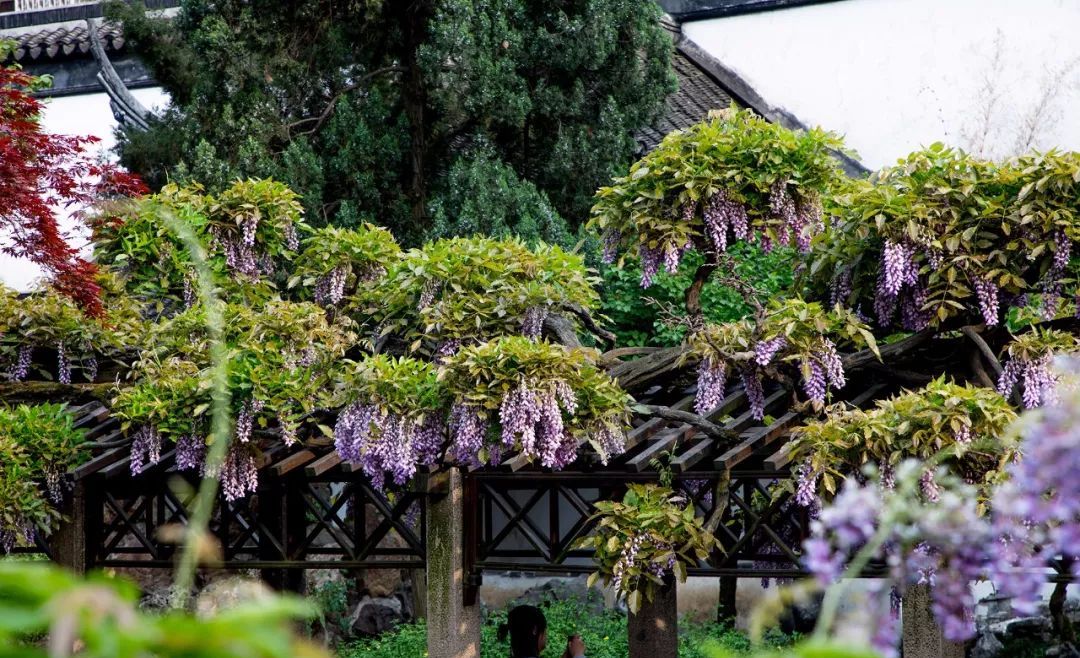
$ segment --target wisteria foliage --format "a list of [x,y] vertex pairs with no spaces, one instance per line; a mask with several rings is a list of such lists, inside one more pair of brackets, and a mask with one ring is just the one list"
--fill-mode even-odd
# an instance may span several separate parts
[[626,600],[631,612],[637,614],[644,600],[651,601],[659,587],[671,580],[685,581],[688,566],[695,566],[719,548],[719,541],[703,525],[703,519],[696,516],[694,506],[683,495],[668,488],[650,484],[630,484],[622,501],[600,501],[595,504],[598,522],[594,533],[580,540],[576,546],[594,550],[597,571],[589,576],[589,587],[602,580],[604,585],[613,587],[617,596]]
[[[253,490],[254,484],[250,455],[255,448],[254,431],[275,427],[285,443],[295,442],[298,428],[314,409],[325,406],[325,393],[331,389],[332,367],[355,341],[345,318],[328,319],[324,311],[315,304],[277,301],[258,309],[229,304],[223,308],[229,359],[229,381],[235,424],[232,440],[240,445],[222,468],[222,477],[243,476],[244,481],[222,481],[226,495]],[[136,474],[159,458],[164,441],[177,442],[178,462],[193,470],[202,470],[209,430],[208,412],[211,406],[210,351],[203,307],[192,308],[154,326],[145,340],[141,358],[133,367],[133,383],[120,387],[112,402],[112,413],[122,420],[122,427],[133,434],[132,469]]]
[[185,187],[169,184],[158,193],[114,208],[93,221],[94,254],[97,262],[110,267],[124,279],[128,293],[164,311],[166,302],[174,308],[190,307],[195,301],[193,292],[194,272],[186,246],[164,219],[169,218],[187,225],[208,251],[208,263],[215,275],[219,291],[237,301],[263,301],[273,296],[273,291],[284,287],[299,249],[301,234],[310,230],[301,220],[301,207],[296,195],[286,185],[270,180],[241,180],[216,195],[207,194],[198,184]]
[[448,458],[462,464],[498,463],[503,456],[518,452],[546,467],[560,469],[576,459],[580,445],[590,444],[603,460],[624,450],[631,399],[595,362],[596,354],[592,350],[570,348],[522,337],[509,337],[463,348],[445,363],[443,377],[452,405],[449,414],[450,429]]
[[[979,489],[979,508],[982,512],[993,488],[1003,480],[1006,465],[1017,456],[1017,440],[1007,431],[1017,414],[1002,396],[989,389],[968,385],[964,386],[939,378],[920,390],[910,391],[878,402],[871,409],[851,409],[841,404],[831,408],[823,419],[811,421],[794,432],[788,452],[798,466],[794,488],[798,502],[806,506],[814,505],[819,495],[827,500],[835,496],[840,482],[850,473],[858,473],[867,463],[876,466],[886,487],[892,486],[895,469],[906,459],[941,459],[959,477]],[[932,499],[938,494],[932,470],[928,470],[922,486],[923,498]]]
[[[36,290],[21,298],[0,284],[0,371],[13,381],[21,381],[39,376],[66,384],[96,380],[99,358],[116,355],[143,327],[135,307],[112,290],[114,282],[105,271],[97,274],[99,296],[106,304],[98,317],[91,317],[71,299],[52,289]],[[51,355],[47,361],[34,363],[33,358],[35,353]]]
[[84,431],[74,427],[74,419],[64,406],[59,404],[21,405],[0,409],[0,554],[8,553],[16,546],[32,546],[36,537],[47,537],[60,517],[60,506],[68,492],[62,478],[69,468],[76,466],[90,456],[84,445]]
[[728,380],[738,376],[746,390],[754,417],[760,419],[764,416],[763,379],[773,377],[786,369],[799,375],[805,397],[817,409],[824,408],[829,390],[839,390],[846,385],[846,377],[839,348],[867,348],[877,351],[876,342],[868,327],[852,312],[838,306],[828,311],[816,302],[805,302],[797,297],[773,301],[757,317],[721,324],[707,324],[688,338],[689,354],[700,359],[695,408],[698,413],[706,414],[716,408],[724,396]]
[[525,335],[536,339],[548,312],[563,312],[569,307],[592,309],[597,305],[596,281],[586,268],[582,257],[555,246],[539,245],[533,250],[517,239],[499,240],[478,237],[440,240],[403,254],[379,284],[365,289],[359,295],[355,318],[376,337],[390,336],[403,341],[415,350],[425,346],[433,350],[446,342],[475,343],[505,335]]
[[413,478],[419,467],[435,465],[440,459],[446,436],[448,397],[439,379],[439,372],[434,364],[406,357],[396,358],[378,354],[346,368],[338,375],[337,394],[344,402],[333,431],[336,450],[346,462],[357,463],[379,489],[383,488],[388,476],[394,485],[403,485]]
[[401,250],[389,230],[369,224],[364,224],[353,230],[328,226],[317,229],[301,241],[302,249],[292,264],[292,275],[287,284],[290,289],[310,290],[314,301],[323,306],[337,306],[348,296],[354,295],[358,286],[371,284],[386,274],[390,266],[399,258]]
[[779,244],[809,250],[812,238],[824,228],[822,201],[841,180],[840,170],[830,151],[843,147],[837,136],[819,129],[795,132],[761,118],[750,111],[731,108],[714,114],[710,120],[668,135],[659,146],[631,167],[629,174],[598,190],[589,226],[603,237],[604,260],[611,263],[624,252],[641,260],[641,287],[648,288],[661,267],[670,272],[676,271],[683,254],[690,248],[706,254],[712,260],[737,240],[755,242],[768,251]]
[[1023,406],[1028,409],[1056,402],[1057,398],[1058,376],[1052,364],[1055,355],[1072,353],[1077,350],[1078,344],[1075,336],[1063,331],[1036,327],[1017,336],[1005,349],[1008,359],[1005,363],[997,383],[997,391],[1008,397],[1019,387]]
[[1080,154],[1053,152],[1032,154],[1001,162],[984,161],[936,143],[863,181],[852,181],[847,191],[832,198],[837,218],[813,246],[806,284],[819,294],[873,316],[879,327],[915,331],[957,319],[968,324],[1002,325],[1011,310],[1036,305],[1045,319],[1075,312],[1074,291],[1076,278],[1069,265],[1075,241],[1080,237]]

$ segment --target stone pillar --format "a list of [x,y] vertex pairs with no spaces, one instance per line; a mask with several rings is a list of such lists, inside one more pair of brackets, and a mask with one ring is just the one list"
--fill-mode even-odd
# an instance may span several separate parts
[[638,614],[629,613],[628,620],[629,658],[677,658],[678,649],[677,608],[677,586],[673,578],[669,577],[663,586],[656,591],[651,602],[644,597]]
[[427,630],[429,658],[480,658],[480,605],[465,605],[466,596],[465,547],[465,504],[462,472],[452,467],[445,475],[445,490],[432,493],[427,508],[426,578],[427,582]]
[[926,584],[908,587],[902,598],[902,648],[904,658],[965,658],[965,648],[963,644],[946,640],[932,612],[930,590]]

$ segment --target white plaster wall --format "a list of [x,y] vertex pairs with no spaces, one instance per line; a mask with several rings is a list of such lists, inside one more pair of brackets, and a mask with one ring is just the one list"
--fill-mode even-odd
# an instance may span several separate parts
[[771,105],[783,107],[806,123],[841,132],[869,168],[879,168],[922,146],[941,140],[993,157],[1012,154],[1026,145],[1029,121],[1035,121],[1033,147],[1080,150],[1080,2],[1073,0],[849,0],[683,24],[685,36],[745,78]]
[[[102,158],[114,160],[111,150],[115,144],[114,131],[116,124],[109,106],[109,99],[105,93],[55,98],[47,100],[41,123],[48,133],[75,135],[92,135],[102,140],[92,148],[91,153]],[[29,262],[0,254],[0,282],[19,291],[27,291],[41,275],[40,270]],[[165,107],[168,96],[159,88],[133,89],[133,95],[149,109]],[[72,236],[73,244],[85,245],[85,236],[75,232]],[[73,231],[72,222],[61,222],[65,231]],[[0,239],[6,239],[6,235],[0,232]]]

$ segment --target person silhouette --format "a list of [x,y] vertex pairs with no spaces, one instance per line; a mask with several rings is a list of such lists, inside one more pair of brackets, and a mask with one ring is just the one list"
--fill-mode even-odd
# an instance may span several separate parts
[[[504,642],[509,636],[511,648],[511,658],[538,658],[546,647],[548,639],[546,618],[541,610],[535,606],[522,605],[512,608],[507,616],[507,620],[498,627],[498,639]],[[575,634],[569,637],[562,658],[585,658],[585,646],[580,636]]]

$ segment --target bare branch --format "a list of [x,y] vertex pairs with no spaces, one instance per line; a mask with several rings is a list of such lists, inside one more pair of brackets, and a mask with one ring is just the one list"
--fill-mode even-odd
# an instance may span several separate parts
[[563,306],[564,309],[577,317],[584,327],[609,345],[615,345],[617,338],[614,333],[605,329],[599,325],[588,310],[576,304],[568,304]]
[[710,438],[728,440],[735,440],[739,438],[739,433],[716,424],[704,417],[695,413],[673,409],[669,407],[656,405],[639,404],[634,406],[635,410],[647,415],[689,424]]
[[389,65],[372,71],[362,76],[353,83],[345,86],[332,97],[323,111],[318,117],[310,117],[293,122],[286,127],[290,135],[294,129],[308,123],[314,122],[314,126],[302,134],[312,134],[317,132],[331,116],[340,98],[345,95],[361,88],[372,78],[389,73],[399,73],[407,71],[404,66],[396,65]]

